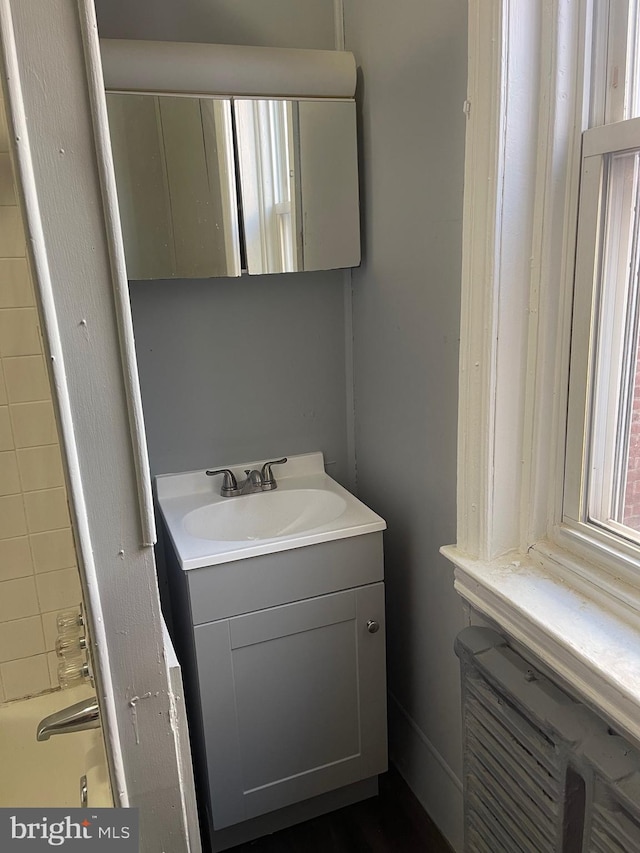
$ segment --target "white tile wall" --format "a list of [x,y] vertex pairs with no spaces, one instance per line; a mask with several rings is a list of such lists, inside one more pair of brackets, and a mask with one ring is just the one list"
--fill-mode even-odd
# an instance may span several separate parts
[[20,212],[16,206],[0,206],[0,256],[5,257],[25,257],[25,241]]
[[5,153],[9,152],[9,140],[4,103],[0,92],[0,152]]
[[21,485],[23,491],[32,491],[64,486],[64,478],[59,446],[55,444],[51,445],[30,447],[16,450],[16,454]]
[[42,612],[59,611],[73,603],[79,603],[81,595],[77,568],[74,568],[39,574],[35,577],[38,601]]
[[14,446],[13,441],[13,437],[9,414],[9,410],[8,406],[0,406],[0,451],[5,451],[10,449]]
[[33,534],[29,537],[31,554],[33,561],[35,572],[50,572],[75,566],[76,560],[75,547],[70,527],[56,530]]
[[57,637],[57,630],[56,621],[57,611],[42,614],[42,620],[45,650],[54,650]]
[[35,304],[26,258],[0,258],[0,308],[30,307]]
[[0,153],[0,205],[16,205],[16,200],[11,161],[8,153]]
[[[53,444],[57,442],[57,434],[52,403],[48,401],[21,403],[13,404],[9,411],[9,407],[1,407],[8,412],[10,411],[12,436],[16,448],[32,447]],[[0,449],[7,449],[1,446]]]
[[63,528],[69,524],[69,516],[65,488],[57,488],[23,493],[26,514],[29,533],[36,533]]
[[0,662],[4,662],[44,653],[45,647],[42,619],[39,614],[31,617],[0,623]]
[[16,451],[12,450],[10,451],[0,452],[0,495],[10,495],[20,493],[21,489],[17,463]]
[[38,354],[42,349],[37,314],[35,308],[17,307],[0,308],[0,356],[5,357],[31,355]]
[[3,101],[0,97],[0,702],[15,700],[57,687],[56,617],[59,610],[77,607],[81,598],[74,543],[70,523],[59,443],[45,362],[20,213],[16,200]]
[[39,606],[34,577],[31,576],[2,582],[0,590],[0,623],[35,615],[39,614]]
[[0,539],[0,581],[10,580],[30,576],[33,572],[32,550],[30,546],[29,538],[25,536],[13,537],[15,538]]
[[43,357],[39,355],[10,358],[2,358],[7,401],[11,404],[26,402],[45,401],[50,399],[49,379],[46,371]]
[[57,674],[58,666],[60,662],[55,651],[49,651],[46,656],[48,665],[50,682],[51,686],[53,689],[57,688],[59,683]]
[[51,678],[46,654],[36,655],[37,656],[23,658],[0,664],[0,674],[3,684],[6,701],[18,699],[44,692],[51,688]]
[[0,539],[9,538],[26,534],[27,532],[26,518],[24,508],[24,501],[22,495],[10,495],[12,496],[0,497]]

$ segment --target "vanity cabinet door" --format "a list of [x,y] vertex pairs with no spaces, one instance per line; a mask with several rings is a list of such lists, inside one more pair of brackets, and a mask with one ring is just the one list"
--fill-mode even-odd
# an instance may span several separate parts
[[384,602],[384,585],[379,583],[197,626],[194,630],[214,829],[220,829],[383,772],[387,767]]

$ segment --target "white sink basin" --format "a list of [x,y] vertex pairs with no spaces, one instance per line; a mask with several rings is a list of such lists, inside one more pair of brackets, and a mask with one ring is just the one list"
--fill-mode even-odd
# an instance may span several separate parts
[[[158,503],[181,567],[185,570],[196,569],[338,539],[385,530],[385,521],[325,473],[322,452],[288,456],[288,461],[275,471],[278,485],[275,491],[227,498],[220,495],[220,481],[206,476],[205,470],[158,476],[156,482]],[[231,466],[239,483],[246,469],[260,469],[265,460]]]
[[347,503],[342,497],[332,492],[319,489],[295,489],[288,491],[277,491],[237,497],[206,505],[192,511],[184,517],[184,528],[191,536],[214,541],[228,541],[261,540],[310,531],[337,519],[344,513]]

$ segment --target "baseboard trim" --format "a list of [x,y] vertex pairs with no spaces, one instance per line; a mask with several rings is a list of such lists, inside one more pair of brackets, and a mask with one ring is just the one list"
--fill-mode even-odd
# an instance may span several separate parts
[[389,746],[390,758],[430,817],[455,851],[463,851],[463,798],[461,781],[426,735],[403,707],[394,695],[390,693],[388,706],[389,720]]

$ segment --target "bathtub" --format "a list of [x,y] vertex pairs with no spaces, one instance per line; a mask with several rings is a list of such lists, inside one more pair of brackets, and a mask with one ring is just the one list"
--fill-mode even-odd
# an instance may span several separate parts
[[57,735],[44,742],[36,742],[36,727],[42,718],[95,694],[95,689],[85,685],[0,705],[0,807],[77,807],[81,805],[80,778],[87,775],[88,807],[109,807],[113,806],[101,729]]

